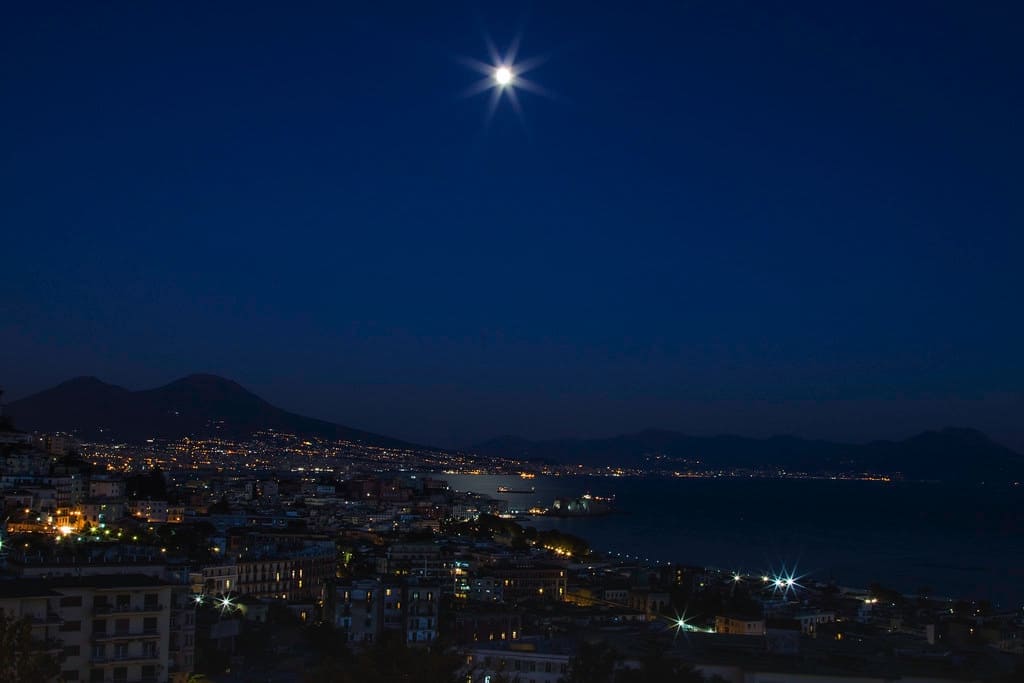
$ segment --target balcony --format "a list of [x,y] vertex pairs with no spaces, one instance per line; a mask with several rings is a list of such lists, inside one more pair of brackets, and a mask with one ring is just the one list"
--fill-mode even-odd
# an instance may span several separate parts
[[103,679],[103,683],[157,683],[159,679],[157,675],[146,676],[131,678],[116,679],[106,678]]
[[58,639],[50,638],[43,639],[32,639],[32,646],[33,650],[41,651],[53,654],[54,653],[60,653],[63,649],[63,641]]
[[62,623],[61,617],[57,613],[48,612],[45,616],[33,615],[29,615],[29,619],[32,626],[54,625],[58,625]]
[[95,632],[92,633],[91,640],[95,642],[106,642],[122,640],[145,639],[158,639],[161,635],[159,631],[155,629],[147,629],[140,631],[129,631]]
[[138,613],[157,613],[162,612],[165,608],[164,604],[129,604],[125,605],[107,604],[94,605],[93,609],[93,613],[97,615],[117,614]]
[[89,660],[91,664],[99,666],[128,665],[134,664],[138,665],[157,664],[161,664],[162,658],[158,651],[153,653],[127,654],[122,656],[112,655],[101,657],[94,657]]

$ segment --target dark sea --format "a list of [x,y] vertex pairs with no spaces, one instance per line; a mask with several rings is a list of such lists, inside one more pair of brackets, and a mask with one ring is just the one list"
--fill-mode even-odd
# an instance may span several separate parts
[[[483,493],[509,501],[511,508],[523,511],[534,505],[548,507],[556,496],[615,495],[617,512],[606,516],[582,518],[534,517],[522,524],[539,528],[554,528],[583,537],[597,550],[665,562],[676,562],[755,574],[794,569],[809,580],[835,580],[842,586],[865,587],[875,581],[909,594],[926,587],[933,596],[990,600],[995,606],[1020,608],[1024,601],[1024,487],[816,480],[722,479],[665,479],[594,477],[546,477],[524,480],[516,476],[478,475],[435,475],[446,479],[455,490]],[[500,484],[515,489],[536,488],[533,494],[498,494]]]

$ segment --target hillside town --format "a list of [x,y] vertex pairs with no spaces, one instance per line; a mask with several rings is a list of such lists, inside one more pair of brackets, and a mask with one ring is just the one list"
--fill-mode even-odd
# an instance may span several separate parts
[[87,448],[68,435],[21,432],[5,417],[0,424],[0,484],[5,522],[0,560],[0,624],[20,646],[1,655],[7,680],[112,683],[380,680],[547,683],[645,681],[910,681],[1021,681],[1024,658],[1024,612],[926,594],[904,595],[880,585],[856,588],[810,581],[785,570],[761,576],[601,555],[585,540],[557,531],[539,531],[500,500],[480,492],[454,490],[443,477],[408,456],[390,464],[382,454],[336,467],[274,466],[272,439],[258,468],[227,467],[213,459],[200,466],[170,468],[141,456],[146,448]]

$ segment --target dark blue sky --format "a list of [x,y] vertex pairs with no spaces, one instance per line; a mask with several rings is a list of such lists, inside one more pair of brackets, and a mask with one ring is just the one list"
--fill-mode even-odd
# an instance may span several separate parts
[[[132,388],[147,388],[198,370],[229,376],[285,408],[418,441],[459,446],[505,432],[528,436],[601,435],[653,426],[694,432],[781,433],[863,440],[947,425],[975,426],[1024,449],[1024,194],[1024,11],[1017,2],[781,3],[708,2],[451,5],[432,3],[16,3],[0,15],[0,222],[2,233],[0,379],[13,399],[75,375],[90,374]],[[486,58],[484,28],[502,48],[521,32],[520,58],[548,57],[530,76],[556,97],[521,92],[522,121],[505,99],[486,126],[487,97],[459,97],[479,77],[456,57]]]

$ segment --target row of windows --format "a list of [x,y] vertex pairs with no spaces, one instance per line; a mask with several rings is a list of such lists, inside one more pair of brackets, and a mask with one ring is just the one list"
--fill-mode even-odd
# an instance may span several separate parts
[[[125,659],[130,657],[129,643],[118,643],[113,645],[112,652],[113,659]],[[92,659],[97,660],[102,660],[107,658],[108,654],[107,646],[103,644],[93,644],[91,652]],[[156,643],[152,642],[144,642],[142,648],[142,656],[150,659],[158,657],[158,652]]]
[[[365,598],[368,602],[372,601],[373,595],[373,590],[365,591]],[[345,602],[351,602],[351,595],[350,591],[344,591],[343,598]],[[411,599],[415,601],[422,599],[419,591],[418,591],[412,593]],[[433,601],[434,594],[432,590],[425,594],[427,601]],[[385,588],[385,597],[391,597],[392,593],[392,588]],[[386,603],[389,605],[392,603]]]
[[[497,664],[498,668],[504,669],[510,666],[514,671],[533,672],[541,671],[545,673],[559,673],[563,674],[567,673],[568,667],[568,663],[557,663],[549,661],[541,663],[534,660],[530,660],[512,659],[510,662],[502,658]],[[485,657],[485,665],[489,667],[493,666],[494,662],[491,656]]]
[[[118,667],[113,669],[112,676],[112,680],[116,682],[124,681],[128,681],[128,672],[126,667]],[[101,683],[105,680],[104,669],[91,669],[88,679],[90,683]],[[141,667],[141,675],[143,681],[155,680],[156,674],[156,668],[151,665]],[[80,679],[78,670],[68,670],[60,672],[64,681],[79,681]]]
[[[60,607],[82,607],[84,598],[80,595],[70,595],[61,597],[59,603]],[[103,595],[98,595],[93,597],[93,607],[105,607],[109,605],[109,596]],[[131,600],[131,595],[127,594],[118,594],[115,598],[115,606],[126,606],[130,604]],[[156,605],[158,601],[158,595],[155,593],[147,593],[144,597],[144,601],[147,606],[152,605]]]
[[[122,618],[114,620],[114,634],[126,634],[129,632],[130,620]],[[157,617],[147,617],[143,619],[143,633],[154,633],[157,629]],[[108,620],[102,619],[97,619],[93,621],[92,629],[94,634],[103,634],[107,633]]]

